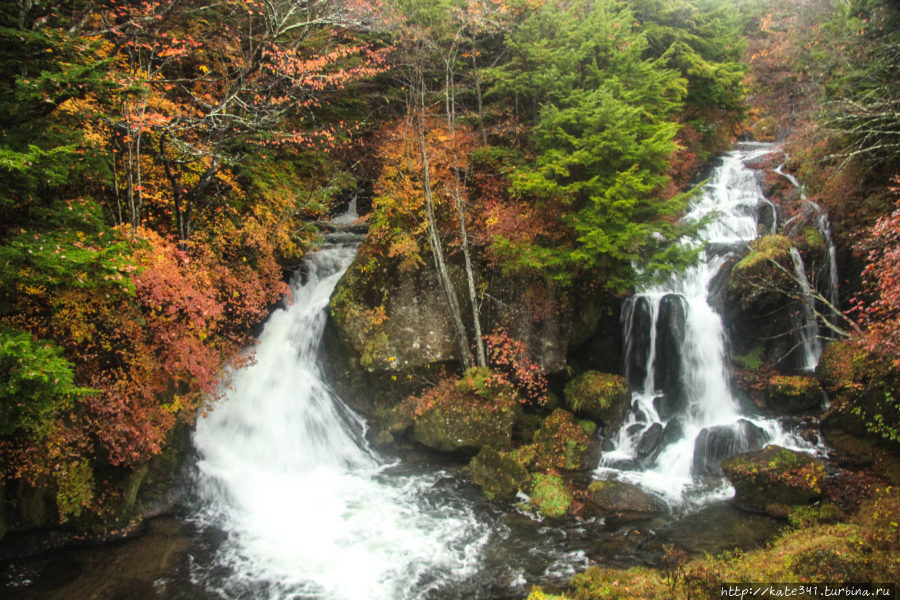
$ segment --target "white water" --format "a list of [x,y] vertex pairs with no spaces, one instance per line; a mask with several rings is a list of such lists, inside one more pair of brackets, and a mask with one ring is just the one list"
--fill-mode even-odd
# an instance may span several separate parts
[[790,252],[795,271],[796,280],[801,289],[800,312],[802,321],[799,332],[800,341],[803,352],[803,370],[810,372],[814,371],[823,350],[819,334],[819,329],[814,307],[815,299],[808,281],[803,260],[798,249],[792,245]]
[[[664,283],[646,288],[635,295],[650,303],[650,350],[646,365],[648,375],[642,385],[633,385],[633,411],[619,431],[614,451],[604,453],[603,462],[595,474],[599,478],[615,477],[636,483],[657,493],[674,505],[690,500],[730,496],[734,491],[722,480],[711,482],[692,473],[695,439],[704,428],[720,425],[732,425],[742,417],[738,402],[731,392],[726,361],[726,341],[721,319],[709,302],[710,285],[728,258],[744,249],[757,235],[757,214],[759,205],[765,201],[755,175],[745,164],[764,156],[774,150],[771,144],[742,144],[739,149],[726,155],[685,218],[697,221],[712,218],[698,236],[713,249],[692,268]],[[686,307],[684,334],[679,349],[687,407],[680,415],[684,433],[679,440],[666,446],[650,465],[636,464],[636,447],[641,434],[629,433],[629,427],[645,431],[653,423],[666,424],[652,401],[661,393],[653,374],[653,362],[657,356],[656,325],[661,299],[670,294],[680,295]],[[801,440],[783,432],[774,421],[750,418],[752,423],[764,430],[770,442],[794,448],[804,445]],[[631,350],[633,302],[623,313],[627,358]]]
[[214,565],[198,568],[194,578],[224,598],[326,598],[330,600],[399,600],[422,597],[427,591],[471,575],[478,567],[480,551],[488,535],[468,507],[449,502],[439,510],[426,510],[439,475],[397,476],[365,443],[363,422],[335,397],[322,378],[316,361],[329,295],[354,255],[354,248],[323,249],[307,262],[307,281],[292,284],[293,304],[272,314],[260,338],[253,365],[232,373],[232,383],[224,398],[198,425],[194,442],[200,454],[198,488],[206,509],[198,516],[199,524],[224,530],[228,537],[218,550]]

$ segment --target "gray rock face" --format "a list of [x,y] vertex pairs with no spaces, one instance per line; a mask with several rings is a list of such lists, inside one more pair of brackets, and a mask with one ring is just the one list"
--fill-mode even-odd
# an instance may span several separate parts
[[[332,297],[330,309],[338,336],[359,358],[360,365],[370,372],[404,372],[430,364],[458,360],[453,328],[435,271],[429,267],[410,272],[399,272],[386,269],[372,273],[359,257],[340,281]],[[502,326],[511,337],[525,343],[530,357],[548,374],[564,371],[570,343],[575,337],[575,316],[556,290],[539,282],[499,276],[489,282],[489,294],[481,308],[481,323],[484,334]],[[468,306],[464,273],[458,265],[448,265],[461,307],[462,315],[471,336],[471,314]],[[582,322],[595,311],[585,309],[578,327],[594,329],[598,317],[590,317],[591,325]]]
[[739,454],[762,449],[768,439],[766,432],[746,419],[741,419],[732,425],[721,425],[705,428],[699,433],[695,441],[692,470],[695,475],[722,475],[720,464],[723,460]]
[[665,505],[632,483],[609,481],[593,481],[588,488],[588,507],[601,516],[618,518],[624,520],[640,520],[653,518],[665,511]]

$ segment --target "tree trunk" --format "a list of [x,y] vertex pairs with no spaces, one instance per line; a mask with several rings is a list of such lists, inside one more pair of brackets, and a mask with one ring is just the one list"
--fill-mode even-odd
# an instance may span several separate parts
[[422,159],[423,185],[428,235],[440,283],[447,302],[462,366],[466,369],[473,367],[472,357],[467,344],[467,337],[465,327],[461,315],[461,311],[444,258],[442,246],[436,223],[425,136],[424,117],[425,106],[424,91],[424,81],[420,89],[420,103],[416,110],[417,114],[418,138]]
[[[463,252],[469,299],[471,307],[476,353],[476,363],[478,367],[486,367],[487,363],[480,320],[480,316],[471,258],[469,248],[463,203],[460,190],[461,186],[459,170],[454,168],[454,196],[459,224],[461,245]],[[454,158],[458,158],[458,147],[455,132],[455,104],[452,89],[454,80],[451,64],[448,60],[446,65],[445,88],[445,101],[447,112],[448,132],[450,136],[452,145],[452,154]]]

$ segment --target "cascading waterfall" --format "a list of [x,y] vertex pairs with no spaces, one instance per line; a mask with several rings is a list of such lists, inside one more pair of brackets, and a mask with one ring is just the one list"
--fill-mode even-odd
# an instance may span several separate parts
[[473,573],[487,534],[468,507],[448,501],[439,512],[422,508],[435,502],[433,487],[440,474],[405,476],[395,472],[365,444],[363,422],[333,394],[324,382],[317,363],[329,295],[355,254],[355,248],[337,247],[319,251],[307,263],[305,282],[298,278],[292,284],[293,303],[271,315],[257,345],[254,365],[235,371],[224,398],[198,425],[194,441],[200,455],[198,485],[204,508],[197,518],[200,525],[224,530],[228,537],[218,550],[214,565],[196,568],[197,583],[224,597],[395,600],[424,597],[425,593]]
[[771,144],[749,143],[726,155],[686,218],[698,221],[708,219],[699,236],[707,245],[705,256],[694,267],[662,284],[651,286],[634,295],[624,306],[622,318],[625,337],[625,370],[633,390],[632,409],[595,474],[599,478],[618,477],[656,492],[676,505],[695,497],[705,498],[732,493],[720,476],[718,460],[732,454],[761,447],[766,441],[796,448],[805,445],[801,440],[783,432],[776,422],[742,416],[738,401],[731,392],[726,361],[726,339],[721,319],[709,302],[710,286],[727,260],[756,238],[758,206],[764,201],[755,173],[744,165],[773,151]]
[[822,352],[822,345],[820,340],[818,323],[814,309],[815,299],[808,281],[803,260],[798,249],[792,245],[790,249],[790,254],[794,267],[796,280],[801,289],[800,310],[801,322],[799,332],[800,341],[803,352],[803,371],[814,371]]

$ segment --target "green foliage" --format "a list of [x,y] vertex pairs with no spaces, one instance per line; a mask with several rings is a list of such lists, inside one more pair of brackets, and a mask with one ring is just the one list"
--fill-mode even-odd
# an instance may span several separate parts
[[520,99],[535,122],[531,140],[536,154],[532,163],[518,168],[511,179],[514,193],[535,203],[565,206],[564,225],[572,230],[573,245],[512,244],[502,238],[495,241],[502,255],[512,259],[520,270],[532,269],[561,282],[569,282],[573,268],[597,269],[608,288],[621,290],[635,281],[634,261],[649,260],[654,268],[672,268],[686,263],[693,257],[671,243],[686,230],[673,224],[686,206],[687,197],[678,195],[663,198],[661,191],[667,181],[668,160],[678,147],[674,140],[679,127],[674,118],[686,93],[686,81],[660,59],[646,58],[647,38],[627,6],[613,2],[578,2],[563,6],[548,1],[528,16],[506,40],[510,58],[507,64],[491,71],[493,94]]
[[90,389],[77,386],[74,382],[74,365],[64,358],[61,348],[46,341],[36,341],[27,333],[0,326],[0,391],[0,435],[10,435],[20,430],[37,438],[48,434],[53,427],[58,414],[69,406],[76,397],[97,392]]
[[832,70],[827,71],[825,109],[823,123],[836,134],[840,149],[835,154],[845,158],[859,158],[870,167],[890,176],[900,167],[900,112],[897,107],[900,96],[900,80],[897,76],[897,61],[900,56],[900,11],[895,3],[879,0],[853,0],[837,4],[831,20],[825,26],[829,36],[829,52],[824,53]]
[[807,506],[800,505],[792,507],[788,518],[791,525],[798,528],[816,526],[814,525],[835,523],[843,520],[844,516],[840,509],[831,502],[822,502]]
[[900,419],[897,418],[900,413],[900,403],[889,390],[882,390],[882,397],[881,402],[876,402],[874,406],[870,406],[865,409],[861,406],[855,406],[851,409],[852,413],[864,419],[866,429],[873,434],[891,442],[900,443]]
[[93,501],[95,492],[94,474],[89,461],[83,459],[66,465],[55,475],[57,486],[56,502],[62,523],[70,516],[79,517],[87,506]]

